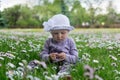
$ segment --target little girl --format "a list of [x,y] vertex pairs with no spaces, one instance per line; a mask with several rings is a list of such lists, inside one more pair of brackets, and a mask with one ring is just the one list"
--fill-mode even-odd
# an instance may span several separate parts
[[48,38],[45,43],[44,46],[44,47],[41,53],[40,54],[41,59],[46,62],[48,61],[49,62],[54,63],[56,64],[57,62],[58,69],[58,73],[67,72],[70,70],[70,66],[71,64],[75,64],[77,62],[78,58],[78,53],[74,40],[70,38],[68,38],[68,34],[72,29],[73,31],[74,27],[70,26],[70,23],[68,17],[62,14],[58,14],[56,15],[51,18],[46,22],[43,23],[44,29],[46,31],[50,32],[52,36],[52,38]]

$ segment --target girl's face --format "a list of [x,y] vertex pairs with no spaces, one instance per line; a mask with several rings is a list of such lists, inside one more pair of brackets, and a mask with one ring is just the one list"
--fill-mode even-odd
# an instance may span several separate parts
[[68,34],[69,31],[67,30],[55,30],[51,31],[52,36],[55,41],[59,42],[65,40],[67,38]]

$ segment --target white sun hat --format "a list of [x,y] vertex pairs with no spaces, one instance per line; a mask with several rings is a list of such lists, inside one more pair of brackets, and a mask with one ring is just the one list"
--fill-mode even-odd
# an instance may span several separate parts
[[58,14],[56,15],[55,15],[46,22],[43,23],[44,29],[45,31],[49,31],[56,30],[65,29],[70,31],[74,29],[74,27],[70,25],[70,21],[69,21],[68,17],[62,14]]

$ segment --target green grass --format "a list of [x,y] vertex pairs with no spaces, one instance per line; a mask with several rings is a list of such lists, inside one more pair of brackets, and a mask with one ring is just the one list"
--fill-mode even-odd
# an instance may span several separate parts
[[[120,77],[120,29],[75,29],[74,31],[70,32],[70,36],[75,40],[77,48],[79,52],[79,57],[81,58],[81,62],[77,63],[72,69],[71,74],[74,80],[87,80],[87,77],[84,76],[85,71],[84,68],[85,65],[89,65],[92,68],[96,69],[95,74],[96,75],[100,76],[103,80],[119,80],[120,78],[119,75]],[[49,35],[50,34],[45,32],[41,29],[7,29],[1,29],[0,32],[0,65],[1,63],[0,70],[0,80],[9,80],[7,77],[6,72],[11,71],[17,71],[18,67],[21,67],[25,69],[26,64],[27,64],[32,60],[36,59],[39,60],[39,54],[43,47],[44,42],[48,37]],[[46,76],[45,75],[49,77],[57,72],[55,72],[55,69],[53,69],[54,65],[49,65],[49,66],[45,71],[44,69],[40,67],[34,70],[36,71],[33,72],[29,71],[28,70],[26,75],[24,73],[24,78],[20,77],[20,75],[16,75],[14,74],[13,78],[16,80],[27,80],[26,76],[27,75],[32,75],[32,77],[37,77],[41,79],[42,80],[46,80],[44,76]],[[15,57],[11,59],[9,56],[2,56],[7,53],[9,53],[15,56]],[[15,65],[15,67],[13,68],[7,66],[8,63],[11,63]],[[24,63],[24,66],[24,67],[20,66],[19,63]],[[26,59],[27,63],[25,63],[22,61]],[[97,60],[98,62],[99,63],[95,63],[94,60]],[[111,56],[117,59],[114,59],[109,56]],[[115,79],[118,77],[119,79]],[[95,78],[92,80],[96,80]],[[117,38],[114,37],[116,36]]]

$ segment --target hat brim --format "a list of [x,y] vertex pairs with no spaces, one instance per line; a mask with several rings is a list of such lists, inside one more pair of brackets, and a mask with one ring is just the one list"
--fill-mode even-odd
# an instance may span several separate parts
[[72,26],[64,26],[60,27],[56,26],[52,28],[48,31],[59,30],[69,30],[70,31],[74,29],[74,27]]

